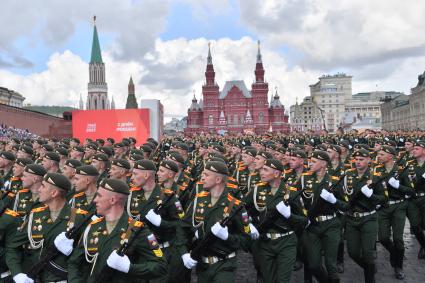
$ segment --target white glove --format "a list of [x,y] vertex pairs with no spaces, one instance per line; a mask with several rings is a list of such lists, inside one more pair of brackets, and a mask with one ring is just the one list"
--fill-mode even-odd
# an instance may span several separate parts
[[277,211],[283,216],[288,219],[289,218],[291,214],[291,210],[290,206],[284,205],[286,204],[282,201],[280,201],[276,206]]
[[199,233],[197,229],[194,234],[196,239],[199,239]]
[[181,257],[183,261],[185,267],[189,269],[192,269],[196,267],[197,263],[197,261],[191,258],[189,253],[185,253],[187,254],[183,254]]
[[365,185],[361,188],[361,192],[368,198],[370,198],[373,193],[373,190],[371,189],[366,185]]
[[332,204],[335,204],[337,200],[336,199],[333,193],[331,193],[325,189],[324,188],[321,192],[320,197],[326,201]]
[[211,227],[211,231],[214,235],[222,240],[227,240],[229,235],[228,232],[228,226],[222,227],[219,222],[217,222]]
[[25,274],[24,273],[20,273],[16,275],[13,278],[14,282],[19,283],[33,283],[34,281]]
[[153,210],[152,208],[151,210],[149,210],[146,216],[146,219],[154,225],[158,227],[160,226],[161,222],[162,219],[160,215],[156,214]]
[[259,233],[255,226],[251,223],[249,224],[250,230],[250,235],[253,240],[257,240],[259,237]]
[[422,173],[422,178],[424,178],[425,180],[425,172],[423,175]]
[[65,232],[62,232],[55,238],[54,243],[55,247],[63,254],[66,256],[68,256],[72,253],[73,249],[73,247],[74,239],[68,239],[65,234]]
[[110,255],[107,260],[107,265],[112,268],[124,273],[128,273],[130,268],[130,261],[127,255],[121,256],[118,255],[116,250],[114,250]]
[[389,184],[396,189],[398,189],[400,185],[400,181],[395,179],[394,177],[391,177],[388,181]]

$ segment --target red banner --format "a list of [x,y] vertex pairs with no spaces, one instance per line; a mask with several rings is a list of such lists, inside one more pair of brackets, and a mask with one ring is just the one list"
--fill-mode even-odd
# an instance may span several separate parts
[[105,139],[109,137],[113,137],[117,143],[124,137],[135,137],[138,145],[144,143],[150,135],[150,128],[149,109],[120,109],[118,110],[77,110],[72,112],[72,119],[73,137],[77,137],[82,141],[87,138],[96,139],[100,138]]

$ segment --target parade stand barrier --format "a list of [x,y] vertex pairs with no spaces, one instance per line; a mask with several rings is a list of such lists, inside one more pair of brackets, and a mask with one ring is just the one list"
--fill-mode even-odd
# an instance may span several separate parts
[[137,141],[137,145],[144,143],[150,135],[150,126],[149,109],[116,109],[112,110],[78,110],[72,112],[72,127],[73,137],[77,137],[82,141],[89,137],[94,140],[100,138],[105,139],[111,136],[117,142],[126,137],[134,137]]

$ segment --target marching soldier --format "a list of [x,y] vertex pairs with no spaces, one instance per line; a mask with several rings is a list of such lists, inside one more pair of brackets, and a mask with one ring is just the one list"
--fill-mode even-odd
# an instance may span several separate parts
[[88,212],[94,212],[95,208],[94,200],[97,190],[97,182],[99,174],[96,168],[90,165],[84,165],[76,168],[76,173],[74,177],[74,185],[75,191],[72,197],[70,198],[69,203],[71,207],[84,210]]
[[78,160],[82,162],[83,160],[84,154],[85,152],[84,147],[77,145],[78,146],[71,147],[71,149],[69,155],[70,159],[74,159]]
[[[94,201],[96,205],[96,211],[101,217],[94,220],[88,225],[83,234],[82,238],[73,252],[69,261],[68,283],[96,282],[107,266],[113,271],[104,278],[110,282],[140,282],[144,280],[151,280],[159,277],[166,273],[166,263],[161,249],[154,235],[144,223],[131,218],[125,211],[125,204],[129,193],[129,189],[126,183],[120,180],[112,179],[104,179],[101,183]],[[131,244],[126,255],[121,256],[117,252],[117,248],[127,241]],[[133,233],[139,233],[132,243]]]
[[115,179],[121,180],[124,182],[129,183],[129,180],[127,174],[129,173],[130,167],[130,163],[125,159],[113,159],[111,162],[111,167],[109,171],[109,177]]
[[59,168],[60,156],[55,152],[47,152],[44,156],[41,164],[46,170],[47,172],[52,173],[58,173],[60,172]]
[[13,153],[6,151],[4,151],[0,153],[0,173],[4,183],[4,187],[7,189],[9,187],[10,183],[10,179],[12,178],[13,174],[13,165],[16,159],[15,155]]
[[103,153],[99,153],[95,155],[94,155],[92,159],[91,165],[99,172],[99,176],[98,178],[97,185],[99,185],[102,180],[108,178],[108,174],[109,160],[108,155],[107,155]]
[[85,150],[84,155],[82,160],[83,164],[88,165],[90,165],[92,161],[93,156],[95,155],[98,149],[98,145],[95,143],[89,143],[85,148]]
[[[393,147],[383,145],[377,154],[377,160],[380,164],[375,167],[374,174],[378,176],[386,176],[384,185],[386,186],[385,193],[388,198],[388,206],[381,208],[378,213],[378,221],[379,225],[378,236],[380,242],[390,253],[390,261],[391,265],[394,269],[395,277],[401,281],[405,276],[403,272],[404,244],[403,236],[406,217],[407,202],[405,202],[405,196],[412,196],[414,193],[413,186],[406,173],[402,173],[397,180],[395,177],[399,172],[399,164],[395,162],[396,151]],[[390,239],[391,231],[393,240]]]

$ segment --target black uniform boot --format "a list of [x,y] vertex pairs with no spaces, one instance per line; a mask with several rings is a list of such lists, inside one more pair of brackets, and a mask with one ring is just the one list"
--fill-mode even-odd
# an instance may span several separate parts
[[375,283],[375,271],[376,267],[375,264],[366,264],[364,269],[364,273],[365,283]]
[[395,272],[395,277],[399,280],[403,280],[405,277],[405,275],[403,271],[403,267],[404,251],[396,251],[396,262],[394,270]]

